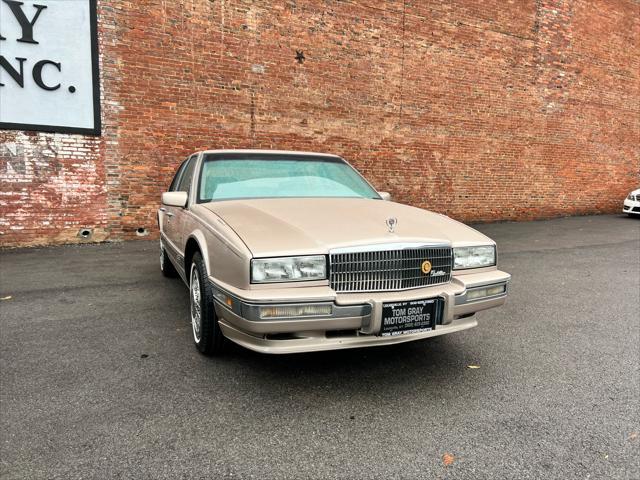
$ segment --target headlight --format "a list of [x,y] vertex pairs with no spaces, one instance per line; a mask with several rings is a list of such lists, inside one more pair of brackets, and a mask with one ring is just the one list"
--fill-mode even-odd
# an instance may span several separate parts
[[312,256],[252,259],[251,262],[251,279],[252,283],[264,283],[317,280],[327,279],[326,257],[322,255]]
[[495,246],[475,246],[473,247],[460,247],[454,248],[454,270],[476,268],[491,266],[496,265],[496,253]]

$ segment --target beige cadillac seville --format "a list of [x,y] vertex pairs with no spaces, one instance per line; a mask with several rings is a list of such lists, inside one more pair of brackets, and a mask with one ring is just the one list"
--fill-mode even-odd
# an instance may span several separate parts
[[179,168],[159,210],[161,269],[166,276],[179,275],[189,287],[191,324],[196,347],[205,354],[221,353],[226,338],[249,349],[266,353],[290,353],[394,344],[465,330],[476,326],[475,312],[504,304],[510,275],[497,269],[496,243],[479,232],[445,216],[391,201],[388,193],[378,192],[354,169],[339,156],[318,153],[250,150],[213,150],[192,154]]

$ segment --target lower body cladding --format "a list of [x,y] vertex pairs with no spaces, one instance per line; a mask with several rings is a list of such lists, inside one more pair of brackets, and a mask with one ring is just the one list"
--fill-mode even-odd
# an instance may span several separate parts
[[493,271],[488,274],[477,274],[465,275],[462,281],[458,276],[451,283],[424,288],[394,292],[381,292],[338,295],[332,300],[316,300],[302,301],[288,302],[284,299],[271,302],[256,302],[230,293],[212,284],[215,301],[215,309],[221,329],[225,337],[246,348],[263,353],[293,353],[387,345],[422,339],[468,329],[477,326],[477,321],[472,317],[475,312],[499,306],[505,303],[510,275],[499,271]]

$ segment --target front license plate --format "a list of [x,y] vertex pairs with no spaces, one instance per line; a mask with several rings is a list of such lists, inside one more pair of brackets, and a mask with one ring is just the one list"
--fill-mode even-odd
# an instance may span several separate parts
[[406,302],[388,303],[383,304],[382,317],[381,336],[391,336],[429,331],[434,329],[436,324],[436,317],[441,306],[441,299],[427,299]]

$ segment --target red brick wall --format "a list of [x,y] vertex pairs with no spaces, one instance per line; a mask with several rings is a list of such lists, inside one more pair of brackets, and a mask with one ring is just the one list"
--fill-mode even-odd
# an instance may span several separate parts
[[[297,1],[277,2],[216,0],[167,1],[99,0],[103,127],[102,138],[0,131],[0,242],[5,246],[76,241],[79,227],[94,227],[94,240],[135,238],[137,228],[147,228],[154,236],[157,201],[179,162],[190,152],[206,148],[269,148],[326,151],[345,156],[381,189],[390,191],[397,200],[444,213],[464,221],[521,220],[562,215],[619,211],[623,197],[640,183],[640,16],[638,3],[632,0],[522,1],[485,0],[429,1]],[[295,60],[297,49],[305,54],[303,64]],[[57,147],[45,152],[52,141]]]
[[95,137],[90,137],[29,132],[14,132],[0,131],[0,246],[15,246],[54,243],[70,243],[83,240],[78,234],[81,229],[90,229],[92,241],[106,240],[110,236],[107,229],[106,194],[104,182],[104,169],[100,156],[100,140]]

